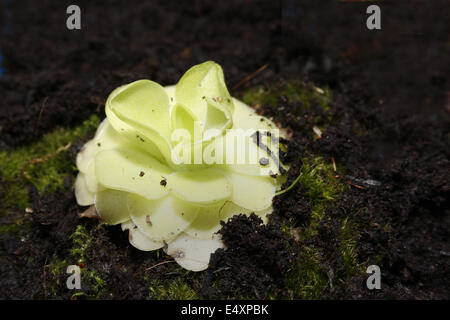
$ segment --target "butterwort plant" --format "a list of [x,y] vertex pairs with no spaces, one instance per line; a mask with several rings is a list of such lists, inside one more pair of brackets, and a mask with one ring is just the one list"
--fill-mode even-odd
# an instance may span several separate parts
[[280,132],[272,121],[258,114],[249,106],[231,96],[226,86],[222,68],[214,62],[208,61],[191,68],[184,74],[176,85],[164,87],[150,80],[139,80],[115,89],[108,97],[105,107],[107,117],[100,124],[93,139],[87,142],[77,155],[76,164],[79,171],[75,184],[76,199],[79,205],[92,207],[103,221],[111,225],[121,224],[122,230],[128,230],[130,243],[139,250],[150,251],[161,248],[185,269],[195,271],[205,270],[208,266],[211,253],[224,246],[219,233],[221,226],[220,221],[226,221],[234,215],[255,213],[266,223],[269,215],[272,211],[272,201],[283,180],[287,167],[279,161]]

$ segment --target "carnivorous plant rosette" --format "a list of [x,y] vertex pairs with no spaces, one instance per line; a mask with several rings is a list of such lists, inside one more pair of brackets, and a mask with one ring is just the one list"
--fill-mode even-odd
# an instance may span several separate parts
[[130,243],[138,249],[146,251],[156,250],[161,248],[184,268],[195,272],[207,269],[211,253],[224,246],[217,231],[221,228],[220,220],[226,221],[234,215],[255,213],[266,222],[268,214],[272,213],[272,200],[281,183],[282,175],[286,169],[280,162],[278,156],[279,135],[275,124],[242,102],[231,97],[225,84],[222,68],[212,60],[193,67],[186,72],[175,86],[163,87],[151,80],[139,80],[115,89],[108,98],[105,106],[107,118],[100,124],[93,139],[87,142],[77,156],[76,163],[79,170],[75,185],[77,203],[84,206],[93,205],[99,217],[110,225],[121,224],[122,230],[128,230]]

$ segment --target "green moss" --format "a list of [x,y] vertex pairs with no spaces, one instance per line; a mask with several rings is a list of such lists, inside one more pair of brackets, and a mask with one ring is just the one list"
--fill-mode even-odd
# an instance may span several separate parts
[[[311,220],[305,225],[298,227],[290,223],[285,224],[282,230],[290,236],[295,232],[299,238],[300,242],[290,243],[287,246],[287,250],[297,257],[293,263],[289,267],[286,278],[286,282],[290,293],[290,298],[300,297],[304,299],[319,299],[329,283],[327,270],[321,265],[319,258],[321,251],[309,242],[317,233],[317,229],[319,225],[325,217],[325,209],[333,204],[340,194],[347,187],[338,180],[334,178],[334,172],[331,161],[327,162],[321,157],[317,157],[307,154],[302,160],[302,165],[300,169],[298,183],[302,186],[307,197],[311,205]],[[354,259],[353,240],[350,228],[344,228],[343,237],[342,250],[346,255],[350,266],[354,261]]]
[[54,255],[50,260],[44,267],[44,272],[45,276],[43,280],[43,288],[46,295],[44,298],[48,298],[47,293],[52,297],[57,295],[65,285],[64,281],[67,268],[69,264],[66,259],[61,259]]
[[[253,106],[257,109],[261,106],[264,106],[265,115],[270,114],[275,122],[291,122],[296,119],[304,118],[304,125],[295,128],[296,131],[301,131],[306,134],[312,134],[314,127],[316,127],[324,134],[329,124],[334,120],[331,105],[333,97],[331,91],[326,88],[319,88],[310,83],[297,80],[292,80],[288,81],[283,81],[273,84],[268,84],[255,87],[248,89],[236,95],[247,104]],[[284,102],[294,103],[295,107],[290,108],[289,110],[285,109]],[[314,139],[319,138],[315,132]]]
[[[1,182],[5,190],[0,191],[0,216],[4,215],[12,208],[16,208],[21,211],[24,211],[29,204],[29,199],[28,192],[22,183],[17,183],[10,180],[2,176],[0,184]],[[0,166],[2,166],[2,161],[0,158]],[[1,173],[1,167],[0,169],[0,175]]]
[[[71,145],[78,139],[85,139],[94,133],[100,121],[99,117],[94,115],[75,128],[58,128],[51,133],[47,134],[38,142],[9,151],[0,152],[0,215],[4,215],[17,210],[24,212],[26,208],[30,206],[27,185],[34,184],[41,195],[54,192],[62,188],[66,177],[75,175],[76,169],[71,153],[67,152]],[[90,232],[82,225],[78,225],[71,237],[73,244],[68,256],[63,259],[55,255],[45,266],[47,277],[44,284],[44,291],[48,294],[55,296],[65,288],[64,282],[67,278],[66,270],[69,265],[86,261],[86,250],[91,245],[92,237]],[[82,286],[89,289],[88,293],[78,292],[74,295],[83,295],[90,299],[99,297],[104,287],[104,282],[94,269],[81,268]],[[26,233],[30,226],[29,222],[22,216],[11,223],[0,225],[0,234],[7,233]]]
[[302,103],[302,109],[306,110],[310,108],[313,102],[316,102],[325,109],[327,109],[329,103],[332,99],[331,91],[327,89],[318,88],[309,83],[302,82],[302,81],[295,80],[293,81],[286,81],[275,84],[253,87],[243,92],[239,97],[247,104],[251,105],[260,104],[268,104],[275,107],[279,104],[279,99],[288,98],[290,102],[298,102]]
[[16,149],[11,151],[0,151],[0,216],[12,209],[16,209],[23,211],[29,204],[29,198],[26,186],[30,183],[36,186],[36,187],[41,194],[54,192],[62,188],[65,177],[73,175],[76,169],[70,155],[66,152],[74,141],[79,138],[83,138],[94,132],[100,121],[98,116],[94,115],[80,125],[74,128],[59,128],[51,133],[44,135],[40,141]]
[[[77,225],[75,230],[70,237],[72,241],[72,246],[67,255],[62,259],[55,255],[45,267],[47,271],[48,277],[45,284],[47,292],[54,296],[58,296],[67,292],[67,290],[65,282],[69,276],[66,272],[68,266],[76,264],[80,266],[81,285],[81,289],[73,291],[72,299],[98,299],[102,297],[106,294],[105,288],[106,286],[105,282],[96,270],[89,267],[86,262],[87,258],[87,249],[93,244],[92,231],[90,231],[83,225]],[[103,227],[103,224],[99,224],[96,228]]]
[[300,177],[299,183],[303,186],[310,201],[315,206],[322,206],[336,199],[340,193],[344,190],[345,186],[341,182],[334,178],[335,175],[331,161],[326,161],[321,157],[315,157],[311,155],[308,155],[302,158],[302,165],[299,173]]
[[362,266],[358,264],[357,260],[356,249],[355,249],[357,241],[359,238],[359,234],[357,226],[352,225],[346,217],[342,222],[341,230],[339,238],[340,242],[339,250],[343,258],[345,265],[345,274],[342,280],[346,278],[354,275],[363,272]]
[[105,282],[98,273],[97,271],[89,267],[90,266],[84,263],[91,258],[87,256],[87,250],[92,245],[93,239],[92,233],[97,229],[105,227],[103,223],[99,223],[93,230],[89,230],[83,225],[77,225],[75,231],[70,237],[73,243],[73,245],[70,251],[70,256],[77,261],[78,264],[82,264],[84,265],[81,269],[81,276],[83,295],[79,292],[72,296],[72,299],[83,296],[86,299],[98,299],[105,295]]
[[[70,275],[66,273],[67,267],[74,263],[66,259],[61,259],[57,257],[53,257],[53,260],[44,267],[48,275],[44,285],[46,293],[47,291],[52,296],[58,296],[66,291],[66,280]],[[105,281],[99,276],[97,271],[89,269],[85,267],[80,269],[81,285],[81,291],[75,290],[73,296],[72,294],[71,299],[96,299],[100,298],[104,295]]]
[[18,219],[13,223],[0,225],[0,236],[1,234],[10,233],[24,233],[29,230],[30,224],[29,222],[24,221],[24,219]]
[[[64,283],[69,275],[66,272],[68,266],[74,264],[80,265],[81,287],[80,291],[76,290],[70,299],[98,299],[103,297],[107,294],[105,290],[106,286],[105,282],[96,270],[91,268],[85,263],[88,258],[87,255],[87,249],[92,245],[92,231],[90,231],[83,225],[77,225],[75,231],[70,237],[72,241],[73,245],[65,259],[54,256],[50,263],[45,266],[50,277],[49,278],[46,285],[48,286],[49,292],[56,296],[58,292],[63,292],[67,290]],[[95,228],[101,228],[104,224],[100,224]]]
[[81,273],[82,289],[88,287],[89,289],[88,293],[86,293],[86,299],[98,299],[106,295],[105,286],[105,282],[99,275],[97,271],[92,269],[82,268]]
[[199,298],[196,293],[186,282],[179,278],[171,281],[164,281],[164,283],[157,279],[150,279],[149,276],[146,276],[146,280],[150,283],[148,288],[149,292],[148,297],[149,299],[168,300],[191,300]]
[[92,239],[91,235],[87,230],[85,226],[81,225],[77,225],[75,231],[70,237],[71,240],[72,238],[73,246],[70,251],[70,255],[77,258],[79,262],[84,262],[86,259],[86,251],[89,246],[90,246]]
[[298,247],[293,247],[289,248],[289,251],[295,253],[298,258],[288,269],[286,277],[287,287],[289,291],[289,298],[293,299],[299,297],[303,299],[319,299],[322,295],[323,290],[326,288],[328,281],[327,275],[320,264],[318,257],[319,253],[317,249],[312,246],[303,246],[300,251]]
[[312,214],[311,225],[316,226],[320,222],[324,215],[325,208],[338,198],[341,192],[347,187],[338,180],[334,178],[335,173],[331,161],[327,162],[320,156],[315,157],[310,154],[306,154],[301,160],[302,163],[296,182],[302,186],[310,203],[312,206]]
[[51,263],[47,265],[47,269],[50,274],[54,276],[58,276],[62,274],[64,271],[64,274],[66,270],[68,265],[66,260],[62,260],[55,258]]
[[[299,181],[311,205],[311,220],[303,226],[296,226],[289,222],[283,226],[283,231],[290,236],[296,232],[297,242],[290,242],[287,246],[287,250],[297,257],[287,272],[286,282],[290,293],[290,298],[319,299],[323,296],[324,291],[333,285],[334,289],[351,277],[364,272],[362,264],[357,262],[356,246],[359,236],[359,227],[347,217],[339,221],[341,225],[337,243],[330,243],[330,246],[336,246],[339,253],[342,257],[345,266],[344,270],[331,275],[329,270],[321,260],[326,259],[322,254],[321,248],[316,247],[313,240],[317,233],[317,229],[321,223],[332,223],[331,218],[325,215],[325,210],[333,205],[341,193],[349,187],[339,179],[334,178],[335,173],[331,161],[327,162],[322,157],[315,157],[309,154],[302,159],[302,164],[299,175]],[[339,168],[340,173],[344,170]]]

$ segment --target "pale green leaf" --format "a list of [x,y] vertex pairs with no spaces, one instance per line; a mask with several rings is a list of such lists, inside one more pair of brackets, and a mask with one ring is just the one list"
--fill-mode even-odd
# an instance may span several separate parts
[[137,195],[131,194],[128,199],[128,207],[130,214],[132,220],[143,233],[152,240],[157,241],[167,241],[173,238],[180,233],[190,225],[197,215],[199,208],[187,202],[178,199],[174,197],[168,196],[158,200],[148,200]]
[[107,224],[114,225],[124,222],[130,219],[127,204],[128,193],[116,190],[106,189],[107,190],[100,191],[95,194],[95,206],[96,210],[99,215]]
[[176,197],[186,201],[198,204],[208,205],[220,202],[229,198],[231,194],[230,184],[225,176],[220,170],[214,169],[203,169],[205,170],[189,171],[178,171],[169,176],[167,182],[167,186]]
[[169,168],[150,156],[137,151],[125,150],[107,150],[98,153],[95,158],[95,171],[98,182],[107,188],[129,192],[138,194],[149,199],[158,199],[166,195],[168,191],[165,187],[161,185],[161,181],[171,173]]

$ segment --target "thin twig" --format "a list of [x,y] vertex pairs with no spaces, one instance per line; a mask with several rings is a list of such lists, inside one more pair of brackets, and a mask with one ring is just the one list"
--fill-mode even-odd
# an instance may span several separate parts
[[344,180],[344,182],[345,182],[350,185],[357,188],[362,190],[366,189],[365,187],[358,185],[352,182],[345,177],[338,174],[334,176],[334,178],[338,178]]
[[25,172],[24,171],[25,167],[26,167],[33,164],[45,162],[52,158],[53,157],[64,151],[66,151],[72,146],[72,142],[70,142],[64,146],[59,147],[55,152],[51,153],[39,158],[32,159],[26,162],[21,168],[21,175],[23,176]]
[[337,169],[334,157],[332,156],[331,158],[333,169],[336,174],[335,173],[334,178],[336,178],[344,180],[344,182],[350,185],[359,189],[364,190],[365,188],[365,187],[358,185],[349,180],[347,177],[340,175],[337,173]]
[[46,257],[43,267],[43,285],[44,295],[45,299],[47,297],[46,286],[46,279],[47,271],[46,273],[47,261],[48,257]]
[[265,70],[268,66],[268,64],[265,64],[259,68],[254,72],[248,75],[241,80],[234,86],[232,88],[233,90],[238,88],[255,77],[260,73]]
[[229,267],[222,267],[218,269],[214,271],[213,270],[213,274],[228,270],[231,268]]
[[40,110],[37,121],[36,122],[34,130],[34,134],[36,134],[36,132],[40,123],[40,122],[42,115],[44,109],[48,100],[48,96],[46,97],[45,97]]
[[175,260],[167,260],[169,261],[164,261],[156,264],[146,269],[146,271],[150,270],[161,265],[169,263],[175,262]]

